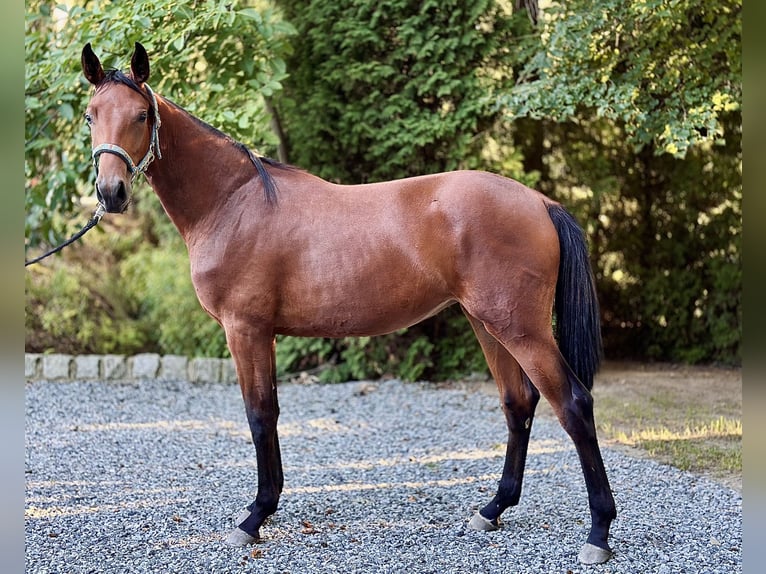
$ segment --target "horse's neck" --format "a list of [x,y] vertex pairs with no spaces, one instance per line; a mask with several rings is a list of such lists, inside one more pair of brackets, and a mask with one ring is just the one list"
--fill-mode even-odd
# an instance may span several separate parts
[[246,163],[244,156],[226,139],[198,122],[186,112],[158,97],[158,102],[161,125],[159,132],[161,159],[156,157],[146,172],[147,179],[171,219],[185,239],[224,202],[226,196],[250,176],[243,167]]

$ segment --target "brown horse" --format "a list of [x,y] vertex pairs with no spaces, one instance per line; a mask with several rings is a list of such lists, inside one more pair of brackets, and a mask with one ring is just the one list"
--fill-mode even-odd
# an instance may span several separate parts
[[[226,541],[237,546],[254,542],[265,519],[276,511],[284,480],[276,425],[279,412],[275,374],[275,335],[338,337],[384,334],[415,323],[452,304],[460,304],[478,338],[498,387],[509,433],[505,463],[496,496],[469,521],[473,528],[496,530],[501,512],[519,501],[531,424],[540,393],[547,399],[578,450],[587,488],[592,525],[579,559],[588,564],[609,559],[608,532],[616,510],[597,441],[590,390],[601,355],[598,308],[582,230],[562,206],[513,180],[483,172],[459,171],[366,185],[347,186],[332,184],[302,171],[261,157],[149,89],[149,60],[145,49],[136,42],[129,73],[104,69],[88,43],[82,51],[83,72],[96,89],[84,116],[91,129],[98,199],[109,213],[123,213],[129,204],[133,177],[143,172],[188,247],[193,284],[202,307],[222,325],[235,363],[257,459],[257,498],[241,513]],[[556,339],[551,326],[555,306]]]

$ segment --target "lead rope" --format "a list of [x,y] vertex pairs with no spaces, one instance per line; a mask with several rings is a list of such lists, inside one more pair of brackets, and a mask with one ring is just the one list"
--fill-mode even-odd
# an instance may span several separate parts
[[60,245],[40,256],[31,260],[25,260],[25,267],[38,262],[43,259],[58,252],[65,247],[78,239],[97,224],[105,213],[105,209],[103,205],[99,204],[94,214],[82,229]]

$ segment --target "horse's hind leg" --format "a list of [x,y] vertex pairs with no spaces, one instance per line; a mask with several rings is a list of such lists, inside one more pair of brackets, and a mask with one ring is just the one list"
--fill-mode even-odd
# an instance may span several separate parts
[[498,526],[498,518],[508,507],[517,505],[520,498],[523,477],[532,422],[536,406],[540,395],[523,372],[515,359],[497,340],[488,333],[481,322],[466,313],[481,346],[491,372],[497,384],[508,429],[508,438],[503,471],[495,497],[470,520],[470,527],[479,530],[495,530]]
[[608,539],[610,525],[617,513],[597,440],[593,411],[593,400],[590,392],[573,373],[562,356],[551,334],[547,334],[543,328],[525,330],[523,336],[508,336],[506,332],[495,332],[488,326],[488,331],[498,338],[513,355],[533,384],[551,405],[562,426],[574,442],[581,464],[587,489],[592,522],[588,539],[579,556],[581,562],[588,564],[605,562],[611,555]]

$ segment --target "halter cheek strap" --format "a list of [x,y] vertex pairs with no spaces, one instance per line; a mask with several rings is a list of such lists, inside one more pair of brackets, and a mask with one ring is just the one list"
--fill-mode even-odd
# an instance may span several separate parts
[[124,161],[133,180],[140,174],[145,172],[150,163],[154,160],[156,154],[157,159],[162,159],[159,142],[159,129],[161,124],[156,97],[148,84],[144,85],[151,99],[154,116],[154,120],[149,147],[146,153],[140,162],[136,165],[126,150],[118,145],[107,143],[102,144],[93,149],[92,156],[96,173],[98,173],[100,155],[104,153],[110,153],[119,157]]

